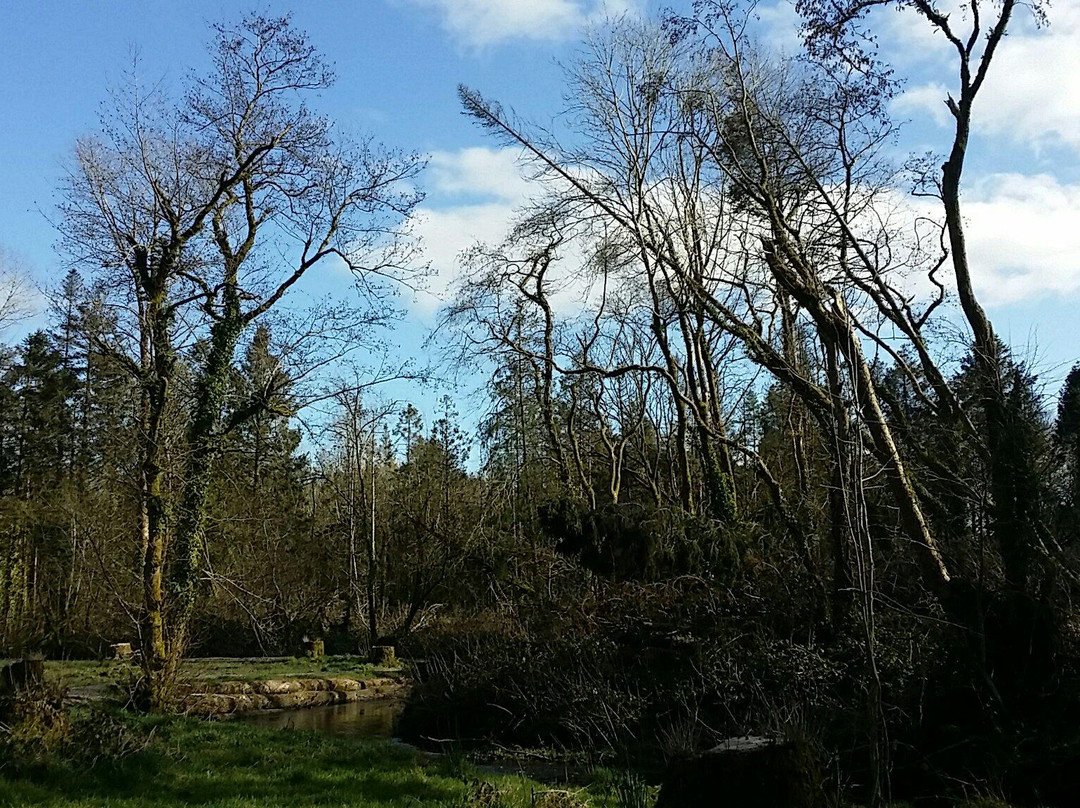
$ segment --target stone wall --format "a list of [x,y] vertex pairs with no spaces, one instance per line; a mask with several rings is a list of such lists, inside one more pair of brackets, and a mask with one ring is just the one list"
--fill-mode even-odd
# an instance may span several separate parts
[[407,685],[402,678],[381,678],[362,680],[341,677],[286,680],[272,680],[249,682],[197,683],[182,698],[183,711],[190,714],[208,716],[269,709],[290,709],[347,703],[364,700],[403,696]]

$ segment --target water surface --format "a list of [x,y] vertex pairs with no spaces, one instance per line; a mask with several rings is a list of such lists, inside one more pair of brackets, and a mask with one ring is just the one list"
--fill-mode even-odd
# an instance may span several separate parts
[[[405,706],[405,700],[397,698],[385,698],[341,704],[292,709],[252,711],[236,715],[233,720],[247,722],[274,729],[288,729],[316,732],[346,737],[387,739],[397,743],[403,742],[393,738],[394,722]],[[476,771],[482,774],[514,775],[525,776],[549,785],[584,785],[592,779],[590,768],[550,760],[506,757],[491,761],[474,761]],[[417,753],[434,760],[444,758],[444,753],[421,750],[409,744],[402,744],[414,749]]]
[[404,700],[387,698],[353,702],[336,705],[327,705],[287,710],[258,710],[238,715],[235,720],[276,729],[290,729],[318,732],[341,736],[379,738],[390,738],[393,734],[394,722],[404,707]]

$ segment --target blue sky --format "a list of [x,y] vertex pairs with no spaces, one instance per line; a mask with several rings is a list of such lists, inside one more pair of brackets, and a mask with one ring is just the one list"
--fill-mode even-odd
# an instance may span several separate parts
[[[208,21],[239,17],[247,10],[293,11],[295,22],[337,68],[338,84],[321,99],[322,110],[347,130],[371,132],[388,144],[429,153],[433,161],[425,179],[428,196],[419,228],[437,275],[429,292],[406,302],[411,313],[396,339],[405,351],[417,352],[443,292],[458,272],[454,256],[476,238],[497,239],[513,208],[528,193],[515,168],[513,152],[501,150],[460,113],[454,88],[468,84],[542,122],[556,115],[561,107],[560,59],[570,58],[583,26],[611,12],[651,13],[661,4],[650,0],[311,0],[304,3],[226,3],[197,0],[4,0],[0,7],[0,247],[14,255],[44,284],[63,275],[49,218],[63,167],[77,137],[96,128],[98,108],[110,85],[119,84],[137,46],[143,75],[179,87],[188,68],[201,66]],[[1004,47],[978,110],[966,198],[976,282],[1001,334],[1027,354],[1033,353],[1051,388],[1080,356],[1077,320],[1080,301],[1080,0],[1056,0],[1049,29],[1038,30],[1022,18]],[[912,150],[945,149],[949,132],[941,99],[952,78],[947,50],[912,15],[890,12],[881,18],[882,41],[909,83],[896,112],[915,121],[903,146]],[[764,35],[780,45],[795,43],[788,0],[771,0],[760,7]]]

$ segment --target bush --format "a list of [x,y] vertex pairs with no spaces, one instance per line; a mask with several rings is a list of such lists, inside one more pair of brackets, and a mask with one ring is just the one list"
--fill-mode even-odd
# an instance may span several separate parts
[[63,759],[89,767],[118,761],[146,748],[153,733],[141,731],[137,725],[104,708],[96,708],[70,711],[65,704],[66,691],[63,687],[42,681],[29,686],[21,687],[0,697],[0,765],[17,770],[46,767],[52,760]]
[[125,720],[114,712],[104,708],[95,708],[71,721],[70,729],[64,749],[65,756],[83,765],[91,767],[101,764],[113,764],[145,749],[153,738],[153,730],[144,731],[137,725]]
[[462,808],[509,808],[504,796],[492,783],[484,781],[474,781],[471,785],[468,793],[462,802]]
[[655,763],[697,751],[720,738],[751,731],[775,732],[788,716],[835,710],[837,686],[852,675],[843,661],[832,660],[819,648],[758,627],[760,615],[748,613],[738,599],[693,577],[666,584],[606,584],[584,601],[566,607],[548,600],[522,607],[501,619],[449,621],[428,628],[411,638],[410,656],[424,658],[423,675],[400,722],[399,732],[414,740],[451,737],[477,742],[492,740],[524,746],[551,745],[587,752],[612,752]]
[[70,728],[67,712],[64,707],[65,689],[43,682],[38,682],[22,687],[18,687],[0,697],[0,761],[1,765],[18,767],[43,764],[51,753],[60,749],[67,741]]

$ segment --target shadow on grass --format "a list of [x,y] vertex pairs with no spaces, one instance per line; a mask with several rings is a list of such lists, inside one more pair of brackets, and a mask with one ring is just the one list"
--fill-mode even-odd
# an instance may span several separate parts
[[385,742],[335,738],[300,732],[249,727],[228,722],[210,723],[180,718],[135,720],[155,732],[149,748],[120,762],[81,767],[59,760],[40,770],[15,776],[8,770],[0,772],[0,805],[81,806],[108,806],[112,808],[141,808],[145,806],[226,806],[230,808],[279,807],[330,805],[361,808],[460,805],[464,784],[426,766],[413,752]]

